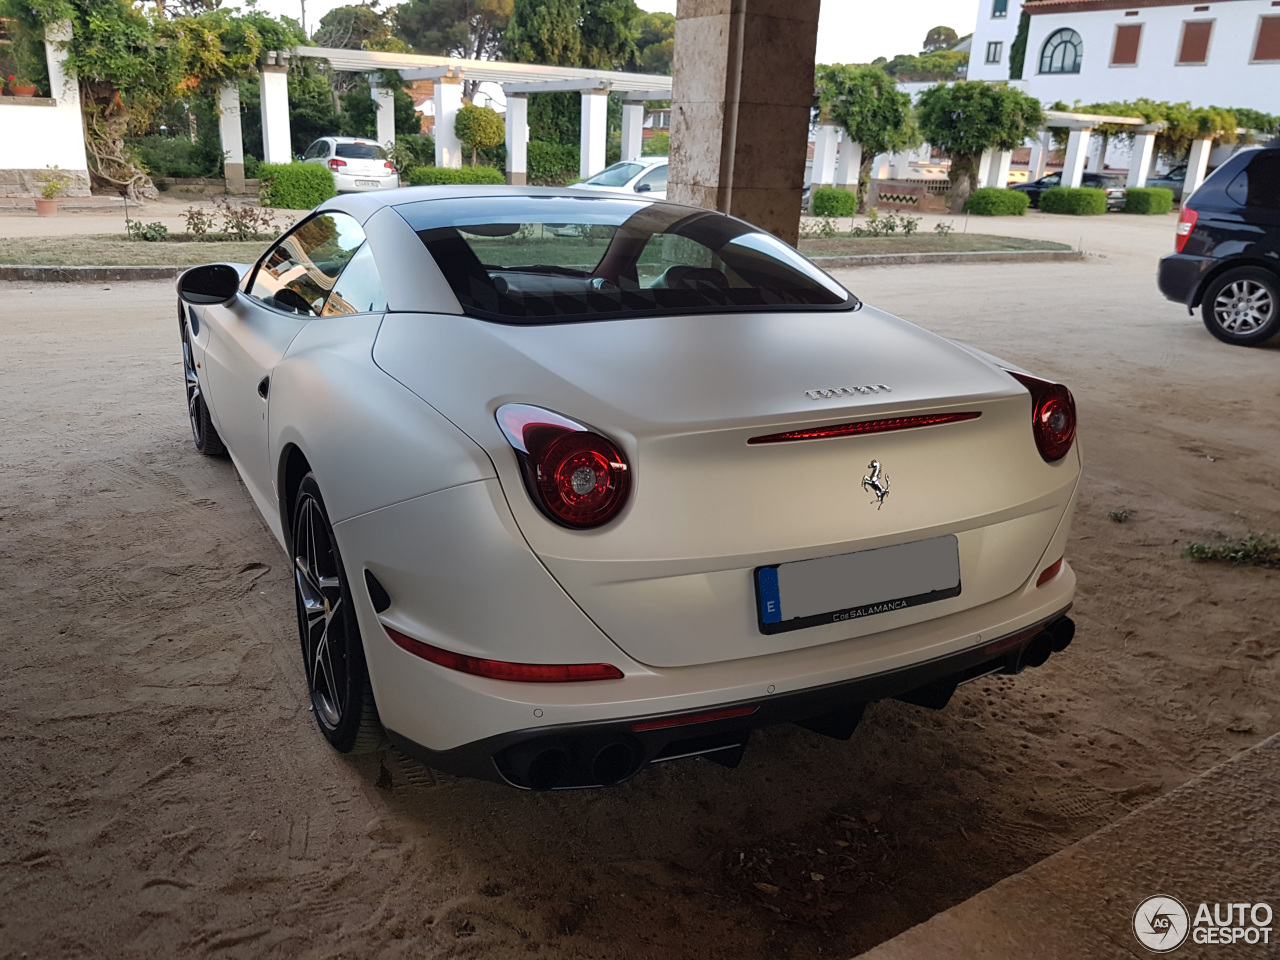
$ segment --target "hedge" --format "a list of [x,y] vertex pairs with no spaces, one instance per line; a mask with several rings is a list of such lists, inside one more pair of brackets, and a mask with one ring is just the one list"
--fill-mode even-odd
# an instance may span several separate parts
[[984,187],[973,192],[965,203],[964,212],[982,216],[1023,216],[1030,205],[1030,196],[1022,191],[1004,188]]
[[492,167],[484,166],[453,168],[430,166],[422,166],[410,170],[408,178],[409,184],[413,186],[435,185],[482,184],[505,184],[506,180],[502,172]]
[[532,185],[563,185],[579,175],[579,148],[537,140],[528,142],[527,153],[527,180]]
[[1042,212],[1078,215],[1098,215],[1105,214],[1107,209],[1107,192],[1100,188],[1074,188],[1054,187],[1047,190],[1041,195],[1039,206]]
[[1124,212],[1139,214],[1164,214],[1171,211],[1174,200],[1173,190],[1167,188],[1155,187],[1146,187],[1142,188],[1128,188]]
[[288,164],[261,164],[258,169],[258,176],[261,181],[260,192],[260,203],[264,206],[283,209],[307,210],[337,195],[332,174],[326,166],[318,163],[295,162]]
[[857,201],[856,193],[844,189],[824,186],[814,189],[812,199],[813,215],[823,217],[844,217],[853,216],[856,211]]

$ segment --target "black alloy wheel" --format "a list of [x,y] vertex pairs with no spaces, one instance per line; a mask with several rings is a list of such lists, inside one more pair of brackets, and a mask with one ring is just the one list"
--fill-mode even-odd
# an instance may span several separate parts
[[180,332],[187,407],[194,443],[198,451],[207,456],[219,456],[224,454],[226,449],[213,424],[203,395],[191,346],[189,328],[185,315],[186,311],[180,302],[179,307]]
[[291,530],[291,554],[294,561],[296,605],[301,646],[313,713],[321,732],[333,747],[343,752],[366,752],[379,748],[383,735],[369,681],[357,619],[336,541],[314,474],[308,474],[302,481],[295,500]]

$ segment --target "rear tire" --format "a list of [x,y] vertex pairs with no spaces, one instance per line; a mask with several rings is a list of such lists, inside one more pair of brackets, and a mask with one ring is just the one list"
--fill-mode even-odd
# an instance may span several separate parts
[[185,311],[179,304],[180,330],[188,415],[196,450],[207,456],[221,456],[225,454],[226,448],[212,422],[207,405],[204,399],[193,354]]
[[1259,345],[1280,332],[1280,277],[1261,267],[1242,267],[1226,271],[1209,283],[1204,292],[1201,307],[1203,322],[1213,336],[1229,344],[1249,346]]
[[309,472],[302,480],[295,499],[291,529],[291,555],[294,559],[295,594],[300,640],[313,714],[321,732],[333,747],[342,752],[367,753],[381,748],[385,739],[373,696],[351,591],[315,476]]

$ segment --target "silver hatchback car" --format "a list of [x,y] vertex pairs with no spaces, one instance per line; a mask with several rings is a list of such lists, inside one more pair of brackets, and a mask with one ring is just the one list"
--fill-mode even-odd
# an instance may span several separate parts
[[397,188],[400,184],[398,173],[383,147],[373,140],[353,137],[322,137],[313,142],[302,156],[302,161],[323,164],[332,172],[337,192],[344,193]]

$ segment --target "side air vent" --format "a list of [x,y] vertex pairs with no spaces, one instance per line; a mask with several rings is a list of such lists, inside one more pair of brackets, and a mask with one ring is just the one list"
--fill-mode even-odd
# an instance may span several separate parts
[[387,610],[391,604],[391,599],[387,591],[372,573],[367,568],[364,572],[365,580],[369,595],[376,612],[381,613]]

